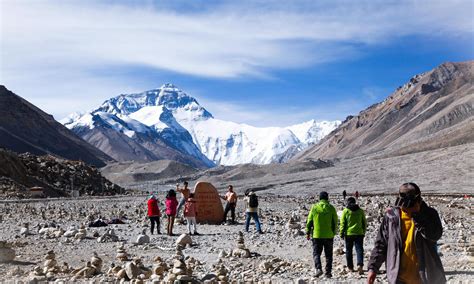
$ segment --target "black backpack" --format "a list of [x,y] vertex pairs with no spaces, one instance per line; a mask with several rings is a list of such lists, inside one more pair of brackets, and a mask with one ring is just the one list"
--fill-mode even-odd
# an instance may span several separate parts
[[254,194],[250,195],[249,196],[249,203],[248,203],[250,208],[254,208],[258,207],[258,197]]

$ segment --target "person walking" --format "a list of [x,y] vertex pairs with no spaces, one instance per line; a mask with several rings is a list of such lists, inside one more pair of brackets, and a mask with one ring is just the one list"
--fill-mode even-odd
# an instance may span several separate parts
[[173,229],[177,206],[178,206],[178,202],[176,198],[176,192],[173,190],[169,190],[168,194],[167,194],[165,203],[166,207],[167,223],[167,233],[169,236],[173,236]]
[[312,239],[313,256],[316,272],[316,277],[322,276],[321,253],[324,250],[326,260],[325,275],[328,279],[332,277],[333,247],[333,239],[336,233],[338,219],[336,209],[329,202],[328,192],[322,191],[319,196],[320,201],[312,206],[308,215],[306,226],[306,236],[308,240]]
[[355,197],[357,200],[360,196],[359,192],[357,190],[355,193]]
[[343,190],[342,195],[343,195],[343,199],[345,202],[347,195],[347,194],[346,190]]
[[261,228],[261,226],[258,215],[258,198],[254,191],[250,191],[246,197],[244,199],[246,206],[246,211],[245,232],[249,232],[250,219],[253,218],[255,222],[256,226],[256,229],[259,234],[263,234],[263,232]]
[[422,200],[420,188],[414,183],[403,183],[399,189],[399,195],[394,206],[388,209],[381,223],[368,265],[369,272],[367,279],[368,284],[374,283],[380,267],[385,261],[386,265],[387,282],[395,284],[404,283],[413,283],[434,284],[446,282],[445,273],[439,256],[436,249],[436,243],[442,236],[443,229],[438,213],[434,208],[430,207]]
[[226,201],[226,203],[224,211],[223,223],[226,223],[227,219],[227,215],[230,210],[231,214],[231,218],[232,224],[235,224],[235,210],[237,202],[237,194],[234,192],[232,184],[228,186],[228,191],[225,195],[224,197],[220,197]]
[[358,274],[363,275],[363,261],[364,255],[363,242],[366,231],[367,225],[365,213],[356,203],[355,197],[349,197],[347,200],[347,206],[342,213],[340,223],[340,237],[345,240],[346,254],[346,263],[348,268],[351,272],[354,271],[353,258],[352,252],[355,244],[357,259]]
[[147,213],[148,217],[150,220],[151,226],[150,230],[151,234],[153,234],[156,223],[157,233],[157,234],[161,234],[160,229],[160,222],[161,212],[158,206],[158,201],[155,195],[152,194],[149,198],[147,202],[147,207],[148,211]]
[[[196,228],[197,224],[196,222],[197,210],[196,200],[194,198],[194,194],[190,193],[189,197],[186,201],[184,208],[184,217],[186,218],[187,222],[188,231],[190,235],[199,235]],[[191,230],[191,227],[193,227],[193,230]]]
[[188,187],[188,182],[186,181],[185,180],[183,184],[184,186],[183,188],[179,188],[179,184],[176,185],[176,192],[181,193],[181,197],[177,208],[176,214],[176,218],[179,218],[179,214],[187,199],[189,198],[190,190]]

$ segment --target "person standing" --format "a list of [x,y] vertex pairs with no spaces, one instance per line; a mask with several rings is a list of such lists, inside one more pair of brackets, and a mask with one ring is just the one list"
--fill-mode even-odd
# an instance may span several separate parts
[[181,199],[180,199],[178,207],[177,206],[176,216],[178,219],[181,208],[184,206],[184,205],[187,199],[189,198],[190,190],[188,187],[188,182],[186,181],[185,180],[183,184],[184,186],[183,188],[179,188],[179,184],[176,185],[176,192],[182,193],[181,194]]
[[161,234],[160,229],[160,220],[161,214],[160,210],[158,206],[158,202],[156,196],[152,194],[148,200],[147,202],[148,214],[147,212],[148,217],[150,220],[151,226],[150,230],[151,234],[153,234],[155,225],[156,223],[157,233],[157,234]]
[[346,190],[343,190],[342,194],[343,196],[344,202],[346,200],[347,194]]
[[312,239],[313,256],[316,272],[316,277],[322,276],[321,254],[324,249],[326,261],[325,274],[326,278],[332,278],[333,245],[333,239],[336,233],[338,219],[336,209],[328,201],[328,192],[322,191],[319,196],[320,201],[312,206],[308,215],[306,226],[306,235],[308,240]]
[[231,216],[232,224],[235,224],[235,210],[237,202],[237,194],[233,191],[233,187],[234,186],[230,185],[228,187],[228,191],[225,195],[224,197],[220,197],[226,201],[224,212],[223,222],[224,224],[227,220],[227,215],[229,211],[231,212]]
[[245,232],[249,232],[250,219],[253,218],[255,222],[256,226],[256,229],[259,234],[263,234],[263,233],[259,219],[258,212],[258,198],[254,191],[250,191],[249,193],[244,199],[246,206],[246,211]]
[[[195,194],[191,193],[186,201],[184,208],[184,217],[186,218],[187,222],[188,231],[190,235],[199,235],[197,231],[196,225],[197,225],[196,221],[197,211],[196,200],[194,199],[194,195]],[[191,230],[191,227],[193,227],[193,230]]]
[[387,271],[387,279],[389,283],[397,284],[402,283],[421,283],[425,284],[430,283],[434,284],[446,282],[444,270],[439,256],[436,250],[436,243],[442,236],[443,229],[438,213],[434,208],[430,207],[422,200],[420,188],[414,183],[403,183],[399,189],[399,195],[394,206],[388,209],[381,223],[368,265],[369,272],[367,279],[368,284],[374,283],[377,274],[381,265],[385,262]]
[[340,233],[341,239],[345,239],[346,253],[346,260],[347,266],[350,271],[354,270],[353,259],[352,252],[355,244],[355,248],[357,257],[358,274],[363,275],[363,261],[364,255],[363,242],[366,231],[367,225],[365,213],[356,203],[355,197],[349,197],[347,200],[347,206],[342,213],[340,223]]
[[176,198],[176,192],[173,190],[169,190],[168,194],[167,194],[165,203],[166,205],[167,225],[167,233],[169,236],[173,236],[173,229],[177,206],[178,206],[178,202]]
[[360,195],[358,191],[356,191],[355,194],[355,198],[358,199]]

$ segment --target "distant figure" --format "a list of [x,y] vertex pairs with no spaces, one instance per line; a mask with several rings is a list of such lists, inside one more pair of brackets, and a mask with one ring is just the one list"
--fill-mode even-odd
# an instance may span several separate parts
[[158,206],[158,202],[156,197],[154,196],[156,195],[151,195],[147,202],[148,212],[148,218],[150,219],[151,225],[151,234],[153,234],[155,225],[156,223],[157,233],[157,234],[161,234],[160,229],[160,222],[161,212]]
[[340,235],[342,239],[345,239],[346,253],[346,261],[348,269],[352,272],[354,269],[352,253],[353,247],[355,244],[355,248],[357,257],[358,274],[363,275],[363,261],[364,255],[363,242],[366,231],[367,225],[365,214],[365,212],[357,205],[354,197],[349,197],[347,200],[347,207],[343,210],[340,222]]
[[436,250],[436,243],[442,236],[443,228],[437,211],[429,206],[422,200],[420,188],[414,183],[405,183],[399,187],[399,196],[395,202],[395,206],[388,209],[380,226],[373,250],[368,265],[369,272],[367,280],[368,284],[374,283],[377,274],[381,265],[385,262],[387,279],[389,283],[446,283],[444,270],[439,256]]
[[346,200],[347,194],[345,189],[342,194],[343,195],[343,199]]
[[356,191],[355,194],[355,198],[358,199],[360,195],[358,191]]
[[[197,211],[196,201],[194,198],[194,194],[190,193],[189,197],[186,201],[184,208],[184,217],[186,218],[187,222],[188,231],[190,235],[199,235],[197,231],[196,225],[196,221]],[[191,230],[191,227],[193,227],[193,230]]]
[[176,216],[178,219],[180,211],[182,207],[185,203],[188,198],[189,198],[190,190],[188,187],[188,183],[186,180],[183,184],[184,186],[183,188],[179,188],[179,184],[176,185],[176,192],[177,192],[181,193],[181,198],[176,212]]
[[322,191],[319,196],[320,201],[312,206],[307,219],[306,228],[306,234],[308,240],[312,239],[313,252],[313,256],[316,272],[316,278],[323,274],[321,262],[321,254],[324,248],[324,251],[326,260],[325,275],[328,279],[332,277],[333,247],[333,239],[336,233],[338,219],[336,209],[328,202],[328,192]]
[[226,200],[226,203],[224,211],[223,223],[227,222],[227,215],[230,210],[231,212],[231,216],[232,224],[236,223],[235,222],[235,211],[237,200],[237,194],[233,191],[233,187],[234,186],[230,185],[228,187],[228,191],[222,199]]
[[256,229],[258,233],[262,234],[261,226],[258,215],[258,198],[254,191],[250,191],[246,197],[244,199],[246,206],[246,217],[245,228],[246,232],[249,232],[250,219],[253,218],[255,222],[256,226]]
[[178,205],[178,202],[176,198],[176,192],[173,190],[169,190],[169,191],[166,197],[166,203],[165,201],[166,206],[167,224],[167,233],[169,236],[173,236],[173,227],[176,214],[176,210]]

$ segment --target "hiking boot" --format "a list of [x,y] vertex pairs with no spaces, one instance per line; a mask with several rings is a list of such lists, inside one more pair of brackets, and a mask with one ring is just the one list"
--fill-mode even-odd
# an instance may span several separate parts
[[323,273],[324,272],[320,269],[316,269],[315,277],[320,277]]
[[363,275],[364,274],[364,270],[362,265],[359,265],[358,267],[358,271],[359,275]]
[[330,273],[326,273],[325,276],[327,278],[332,278],[332,274]]
[[194,232],[194,235],[198,235],[196,236],[201,235],[197,232]]
[[354,269],[353,268],[349,268],[348,266],[348,271],[350,272],[354,272]]
[[262,231],[258,231],[258,234],[264,234],[264,232]]

